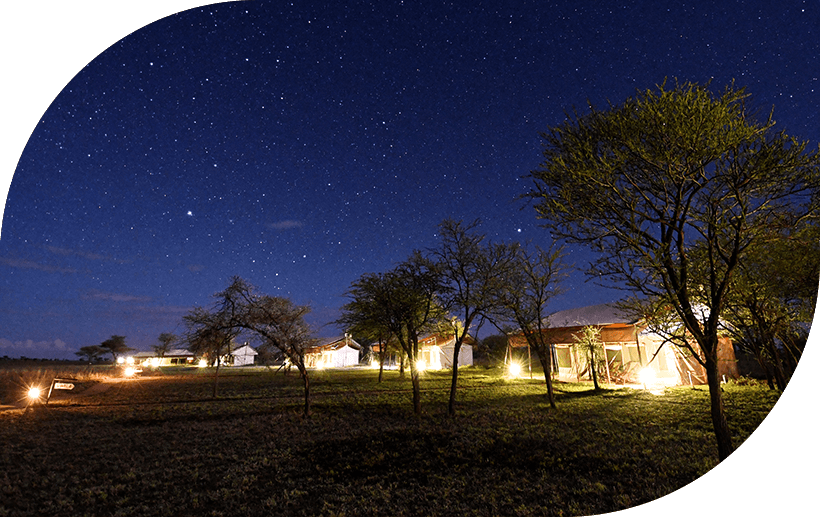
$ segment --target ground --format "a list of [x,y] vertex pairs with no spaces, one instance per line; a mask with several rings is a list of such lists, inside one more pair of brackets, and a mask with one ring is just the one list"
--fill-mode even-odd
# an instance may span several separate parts
[[[507,380],[499,369],[467,368],[461,372],[457,418],[447,417],[449,372],[429,372],[422,378],[424,416],[413,416],[409,379],[387,371],[384,383],[378,383],[376,370],[312,371],[313,411],[309,419],[301,415],[302,394],[299,376],[259,370],[224,371],[219,377],[219,397],[212,398],[213,371],[168,369],[133,380],[111,382],[89,379],[78,393],[61,393],[47,405],[0,411],[0,515],[501,515],[580,515],[615,511],[655,499],[690,483],[716,465],[717,455],[709,417],[706,389],[675,388],[658,395],[635,389],[593,391],[587,384],[557,384],[557,410],[549,410],[542,378]],[[777,394],[761,386],[728,385],[724,392],[728,417],[737,446],[756,428],[777,400]]]

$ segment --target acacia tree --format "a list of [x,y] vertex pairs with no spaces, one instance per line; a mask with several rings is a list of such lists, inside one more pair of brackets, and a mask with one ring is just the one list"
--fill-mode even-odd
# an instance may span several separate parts
[[510,271],[515,257],[515,247],[503,244],[484,243],[485,236],[477,232],[478,220],[468,224],[446,218],[439,226],[440,244],[429,252],[439,273],[438,299],[446,312],[458,315],[447,328],[454,338],[451,384],[448,407],[448,411],[451,416],[455,415],[455,408],[460,350],[474,323],[492,313],[499,304],[499,294]]
[[104,348],[99,345],[88,345],[80,348],[78,352],[74,354],[81,358],[86,358],[88,362],[92,362],[98,359],[107,352]]
[[219,374],[222,358],[231,352],[231,343],[242,332],[241,319],[243,308],[238,297],[240,292],[234,282],[228,288],[214,295],[215,301],[210,309],[196,307],[183,318],[189,331],[186,338],[190,351],[197,355],[207,356],[209,364],[215,366],[214,374],[213,397],[217,398]]
[[[746,90],[729,87],[716,96],[707,87],[685,82],[670,90],[663,86],[643,92],[608,110],[591,109],[587,115],[570,114],[567,121],[543,134],[543,162],[529,174],[534,186],[526,195],[534,201],[536,212],[553,234],[568,242],[585,245],[600,253],[588,272],[601,282],[626,287],[641,295],[660,298],[672,309],[702,353],[710,394],[711,416],[721,461],[734,450],[721,396],[717,357],[719,322],[725,311],[732,280],[748,249],[759,236],[762,225],[786,212],[795,215],[791,223],[817,212],[811,196],[815,191],[820,154],[805,152],[808,144],[774,131],[771,117],[760,123],[745,109]],[[689,252],[697,245],[705,251],[702,282],[696,291],[690,282],[693,266]],[[697,304],[703,303],[707,310],[698,315]]]
[[351,321],[361,321],[378,326],[394,337],[407,357],[410,366],[414,414],[421,415],[419,370],[417,365],[419,348],[418,344],[419,334],[433,328],[445,317],[445,313],[436,298],[439,286],[439,273],[433,264],[418,251],[414,251],[410,258],[393,269],[383,274],[366,274],[353,283],[347,294],[350,299],[344,310]]
[[244,308],[244,312],[240,322],[241,327],[254,333],[261,341],[261,350],[275,349],[282,353],[289,362],[297,368],[304,385],[304,400],[303,413],[306,417],[310,415],[311,408],[309,376],[305,361],[305,352],[316,343],[312,330],[304,318],[311,310],[309,306],[296,305],[290,299],[259,294],[248,284],[236,276],[233,283],[241,287]]
[[350,300],[341,307],[341,317],[335,322],[343,326],[351,333],[364,336],[379,345],[379,369],[378,382],[382,382],[384,365],[386,356],[392,336],[385,313],[378,297],[383,288],[382,284],[384,280],[382,275],[367,273],[352,283],[346,295]]
[[104,341],[99,345],[103,351],[103,354],[110,353],[114,364],[116,367],[117,360],[120,355],[124,354],[134,349],[126,345],[125,336],[113,335],[110,338]]
[[169,333],[161,333],[158,337],[159,344],[151,346],[154,352],[161,359],[171,350],[171,346],[179,339],[175,334]]
[[536,351],[543,368],[549,403],[552,408],[556,407],[552,378],[552,344],[549,340],[545,331],[548,327],[546,309],[549,302],[561,292],[560,283],[565,274],[565,267],[562,262],[563,252],[560,248],[544,250],[536,246],[532,252],[522,247],[517,249],[514,266],[505,280],[495,312],[497,319],[513,323],[522,333],[529,346]]
[[288,299],[261,294],[250,284],[236,275],[226,289],[214,295],[217,301],[210,311],[198,307],[185,317],[191,331],[188,339],[192,351],[201,351],[216,359],[217,372],[215,376],[214,391],[215,397],[220,357],[229,353],[231,343],[243,332],[249,333],[261,342],[260,350],[267,353],[272,349],[280,351],[290,363],[298,368],[304,385],[304,416],[310,415],[310,385],[304,357],[306,351],[314,342],[310,328],[304,320],[304,316],[310,311],[309,307],[296,305]]
[[736,344],[746,351],[752,353],[764,371],[770,388],[784,389],[801,354],[805,341],[805,323],[811,320],[817,297],[817,284],[820,267],[820,241],[817,234],[820,229],[816,224],[807,224],[800,227],[772,227],[760,242],[750,247],[748,257],[740,266],[734,278],[732,295],[727,305],[726,329]]

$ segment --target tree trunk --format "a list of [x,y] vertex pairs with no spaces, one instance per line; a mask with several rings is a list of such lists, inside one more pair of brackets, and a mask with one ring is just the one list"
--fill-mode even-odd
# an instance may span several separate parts
[[773,367],[774,378],[778,388],[781,391],[785,390],[787,382],[783,367],[782,359],[778,351],[773,339],[768,339],[766,344]]
[[421,414],[420,393],[420,384],[419,373],[414,364],[411,363],[411,377],[413,392],[413,402],[414,414],[418,416],[422,415]]
[[379,350],[379,371],[378,382],[381,383],[383,379],[384,364],[386,353],[386,344],[382,344],[380,340],[379,345],[380,349]]
[[458,362],[461,345],[462,343],[456,340],[454,347],[452,369],[452,375],[451,384],[448,407],[448,414],[451,416],[455,416],[455,409],[456,395],[458,376]]
[[595,364],[595,356],[594,351],[591,347],[589,356],[590,360],[590,365],[589,365],[591,372],[594,386],[594,390],[596,391],[600,390],[597,378],[597,374]]
[[539,346],[536,350],[537,352],[544,371],[545,381],[547,389],[547,394],[550,405],[551,408],[556,409],[556,406],[554,392],[551,375],[551,355],[549,347],[542,351]]
[[726,459],[733,451],[731,435],[725,415],[720,384],[720,379],[718,371],[718,365],[715,358],[716,354],[711,354],[707,353],[705,366],[710,394],[711,410],[711,416],[718,447],[719,461]]
[[309,418],[310,414],[310,389],[308,373],[304,366],[299,366],[299,370],[303,380],[304,386],[304,416]]
[[216,366],[213,385],[212,396],[213,398],[217,398],[218,386],[219,373],[220,365],[220,361],[219,357],[217,357],[216,362]]

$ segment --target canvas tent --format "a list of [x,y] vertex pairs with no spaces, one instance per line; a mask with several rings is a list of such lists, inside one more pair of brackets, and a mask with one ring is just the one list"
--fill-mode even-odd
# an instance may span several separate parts
[[[448,337],[438,334],[424,336],[419,339],[419,359],[426,370],[427,369],[436,370],[444,368],[452,368],[455,348],[455,336]],[[458,366],[468,366],[473,364],[473,350],[472,346],[475,341],[469,335],[465,337],[459,352],[458,361]]]
[[327,338],[322,339],[315,345],[307,350],[305,357],[305,363],[307,367],[314,368],[339,367],[349,367],[359,365],[359,353],[362,347],[348,335],[339,337]]
[[[455,345],[455,337],[438,334],[429,334],[419,337],[419,365],[425,370],[438,370],[446,368],[452,368]],[[468,366],[473,364],[473,347],[475,340],[467,334],[459,351],[458,366]],[[385,358],[385,368],[396,368],[400,363],[400,357],[397,353],[399,345],[391,345],[389,356]],[[378,366],[379,344],[371,345],[372,354],[371,365]]]
[[148,367],[171,366],[177,366],[196,365],[196,360],[195,355],[187,349],[173,349],[164,353],[161,358],[156,352],[148,351],[138,352],[133,355],[135,362],[140,365]]
[[246,344],[233,350],[230,355],[231,361],[228,363],[234,366],[245,366],[254,365],[255,357],[258,353],[246,343]]
[[[641,369],[649,368],[656,382],[663,385],[706,384],[705,370],[686,349],[665,342],[661,336],[651,332],[643,321],[632,318],[618,309],[614,304],[601,304],[557,312],[547,318],[548,327],[543,331],[552,347],[553,363],[558,367],[558,379],[564,381],[574,381],[591,378],[587,357],[576,344],[576,337],[585,326],[594,326],[600,329],[606,355],[606,374],[612,382],[638,382],[637,374]],[[721,337],[718,349],[719,374],[733,379],[739,376],[733,347],[730,339]],[[511,336],[511,347],[527,346],[523,335]]]

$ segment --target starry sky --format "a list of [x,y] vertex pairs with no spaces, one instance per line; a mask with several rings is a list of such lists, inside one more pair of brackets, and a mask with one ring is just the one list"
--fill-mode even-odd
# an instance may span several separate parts
[[[816,145],[820,140],[820,5],[804,0],[582,1],[235,2],[200,6],[158,20],[85,57],[45,112],[36,112],[32,132],[14,153],[0,237],[0,356],[75,358],[74,351],[119,333],[134,348],[148,350],[161,332],[183,333],[182,316],[196,305],[205,305],[237,274],[268,293],[313,306],[310,320],[321,336],[340,332],[332,325],[349,284],[365,272],[386,271],[415,250],[436,245],[436,226],[445,218],[484,221],[480,229],[492,240],[549,244],[549,235],[540,228],[533,209],[517,198],[529,188],[523,177],[540,162],[540,132],[565,120],[565,112],[615,102],[669,79],[747,86],[754,106],[766,115],[772,108],[779,127]],[[552,310],[617,300],[623,293],[599,287],[574,274]],[[34,21],[28,29],[48,45],[61,45]],[[590,258],[583,250],[571,250],[568,260],[583,268]],[[20,64],[15,83],[26,89],[27,75]]]

